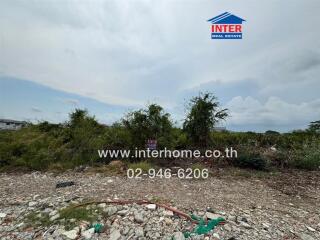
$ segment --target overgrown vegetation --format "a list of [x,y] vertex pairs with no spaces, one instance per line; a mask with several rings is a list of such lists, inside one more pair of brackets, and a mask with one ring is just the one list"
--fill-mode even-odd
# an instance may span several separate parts
[[77,226],[81,221],[94,222],[98,221],[98,217],[100,209],[96,207],[92,207],[88,208],[84,207],[75,207],[72,205],[67,207],[60,210],[59,212],[59,216],[58,218],[54,220],[50,220],[50,218],[49,213],[32,212],[29,214],[24,218],[24,222],[26,222],[26,226],[49,226],[57,222],[63,221],[65,225],[65,230],[70,230]]
[[210,133],[213,129],[217,122],[224,119],[228,116],[227,109],[219,110],[219,102],[217,101],[215,96],[209,93],[205,93],[191,99],[189,104],[189,111],[186,119],[183,125],[183,130],[184,130],[194,146],[200,146],[205,147],[209,145],[210,141]]
[[154,168],[154,166],[152,164],[147,161],[139,161],[141,162],[132,163],[128,164],[128,168],[133,169],[133,170],[140,169],[144,172],[148,172],[149,169]]
[[90,222],[97,220],[97,214],[93,208],[88,209],[85,207],[77,207],[75,208],[71,206],[70,206],[66,208],[59,211],[60,215],[59,219],[64,219],[68,220],[73,219],[76,221],[80,221],[82,220]]
[[[85,110],[77,109],[71,113],[67,122],[59,124],[54,124],[47,122],[43,122],[36,124],[31,124],[17,131],[0,131],[0,169],[5,170],[62,170],[81,165],[89,165],[94,166],[102,162],[109,162],[112,158],[101,159],[98,154],[98,149],[126,149],[145,148],[146,140],[151,139],[157,140],[159,149],[165,148],[172,149],[218,149],[222,150],[226,147],[232,147],[238,151],[238,158],[228,160],[224,159],[210,160],[245,168],[251,168],[261,170],[267,170],[272,167],[281,168],[293,167],[309,170],[318,170],[320,165],[320,144],[319,121],[312,122],[307,130],[283,134],[270,130],[264,133],[244,132],[217,132],[213,130],[217,122],[224,119],[228,116],[227,109],[219,109],[219,103],[212,94],[201,94],[191,100],[187,115],[182,128],[177,127],[172,121],[169,114],[164,111],[162,107],[156,104],[150,104],[147,108],[134,111],[128,114],[120,121],[110,126],[105,126],[98,123],[96,119]],[[146,159],[131,159],[126,159],[132,168],[138,167],[146,170],[150,168],[150,162],[146,162]]]
[[51,223],[49,216],[49,214],[45,214],[37,212],[32,212],[25,217],[26,226],[49,226]]

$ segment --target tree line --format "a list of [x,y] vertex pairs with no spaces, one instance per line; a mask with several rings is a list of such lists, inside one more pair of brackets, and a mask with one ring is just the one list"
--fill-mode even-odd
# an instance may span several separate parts
[[[229,114],[228,109],[221,108],[217,99],[212,93],[202,93],[190,100],[187,109],[187,113],[182,127],[177,127],[171,119],[169,114],[158,104],[150,104],[145,108],[130,112],[119,121],[109,126],[99,124],[95,117],[90,115],[87,110],[77,109],[71,113],[67,122],[55,124],[44,121],[37,124],[31,124],[17,131],[0,131],[0,168],[4,169],[15,168],[46,170],[51,168],[62,169],[71,168],[84,164],[95,164],[101,161],[97,153],[97,149],[127,149],[144,148],[147,140],[152,139],[157,140],[158,148],[177,149],[188,149],[193,148],[202,149],[207,148],[222,149],[228,146],[236,147],[240,154],[238,159],[234,159],[232,164],[246,167],[261,168],[266,168],[268,165],[286,167],[290,166],[308,169],[317,169],[320,164],[320,150],[319,132],[320,126],[319,121],[312,122],[307,130],[283,134],[273,131],[268,131],[264,134],[251,132],[238,133],[225,131],[221,132],[215,132],[214,127],[218,122],[226,119]],[[276,146],[277,152],[275,156],[265,156],[267,151],[271,146]],[[132,159],[129,161],[136,161],[140,159]]]

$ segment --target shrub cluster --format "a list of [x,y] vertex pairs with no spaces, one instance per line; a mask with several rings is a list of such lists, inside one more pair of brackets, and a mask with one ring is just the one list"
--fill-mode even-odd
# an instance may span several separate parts
[[[197,148],[187,132],[180,128],[174,126],[169,116],[160,106],[152,104],[145,110],[136,111],[129,114],[122,120],[110,126],[100,125],[87,111],[77,109],[71,114],[69,120],[62,124],[54,124],[46,122],[31,124],[17,131],[0,131],[0,169],[40,170],[73,168],[80,165],[93,165],[102,161],[98,154],[98,149],[126,149],[143,148],[147,139],[158,139],[158,148],[166,147],[172,149],[188,149]],[[300,131],[282,134],[272,131],[264,133],[244,132],[216,132],[211,130],[205,148],[209,149],[222,149],[226,147],[232,147],[238,151],[238,157],[230,162],[239,167],[266,170],[272,167],[286,168],[290,167],[311,170],[319,170],[320,162],[320,140],[318,131]],[[143,167],[147,169],[148,165],[144,162]],[[204,148],[200,140],[199,148]],[[103,159],[103,161],[109,161],[112,159]],[[129,159],[133,162],[139,159]]]

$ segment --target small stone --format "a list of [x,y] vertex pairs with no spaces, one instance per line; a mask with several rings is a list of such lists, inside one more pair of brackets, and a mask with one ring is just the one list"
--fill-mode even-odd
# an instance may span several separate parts
[[105,203],[101,203],[97,205],[98,207],[102,208],[106,208],[107,206],[107,204]]
[[249,223],[243,222],[241,220],[240,225],[241,226],[245,228],[249,229],[253,228],[248,224]]
[[126,209],[119,211],[116,213],[121,216],[126,216],[129,211]]
[[119,230],[113,230],[110,235],[109,238],[109,240],[119,240],[121,238],[121,234]]
[[307,229],[312,232],[315,232],[316,230],[314,228],[307,226]]
[[209,219],[215,219],[223,217],[222,216],[218,214],[215,214],[210,212],[206,212],[205,216]]
[[220,239],[220,237],[218,233],[213,233],[212,236],[216,239]]
[[230,226],[229,225],[225,225],[223,226],[226,231],[231,232],[232,230]]
[[144,219],[142,213],[141,213],[137,211],[137,212],[134,213],[134,218],[137,223],[143,223],[144,221]]
[[58,212],[57,214],[50,217],[50,221],[54,221],[58,219],[60,216],[60,215]]
[[223,211],[219,211],[218,214],[225,216],[226,214],[227,213]]
[[301,239],[302,240],[314,240],[314,238],[307,234],[303,233],[299,235]]
[[[81,231],[82,232],[87,230],[89,225],[90,225],[90,223],[86,221],[82,221],[79,223],[79,227]],[[76,219],[70,219],[69,222],[76,222]]]
[[142,227],[137,227],[135,231],[135,236],[139,237],[143,237],[144,235],[144,231]]
[[8,215],[6,213],[0,213],[0,218],[4,218]]
[[74,229],[72,230],[63,232],[62,235],[63,235],[69,239],[76,239],[78,236],[78,230]]
[[114,206],[111,206],[107,207],[105,210],[104,208],[104,212],[108,213],[107,214],[107,216],[111,216],[117,212],[117,208]]
[[91,228],[87,230],[82,233],[82,236],[86,239],[91,239],[95,231],[95,229],[93,228]]
[[121,233],[124,235],[127,235],[129,233],[130,229],[130,228],[126,226],[122,231]]
[[172,237],[173,239],[178,240],[185,240],[184,234],[181,232],[175,232]]
[[57,214],[59,212],[56,210],[54,210],[50,212],[49,215],[49,216],[53,216]]
[[16,225],[17,230],[18,229],[23,229],[24,228],[26,224],[23,222],[22,222]]
[[108,183],[112,183],[113,181],[114,180],[111,179],[107,180]]
[[43,211],[43,213],[49,213],[50,214],[53,210],[50,208],[45,208]]
[[172,219],[168,218],[164,218],[164,220],[166,224],[167,225],[171,225],[173,223]]
[[35,201],[36,199],[40,197],[40,196],[41,195],[37,194],[33,196],[33,200]]
[[145,207],[147,207],[147,209],[151,210],[155,210],[156,208],[156,204],[149,204]]
[[36,201],[32,201],[28,203],[29,208],[30,207],[33,207],[37,205],[38,203]]
[[169,217],[174,216],[174,213],[172,211],[168,210],[164,211],[164,216]]

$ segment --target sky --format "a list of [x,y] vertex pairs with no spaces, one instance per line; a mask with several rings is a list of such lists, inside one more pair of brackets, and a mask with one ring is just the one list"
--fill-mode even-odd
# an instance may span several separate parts
[[[163,106],[179,126],[186,115],[186,104],[191,97],[207,91],[216,94],[222,106],[229,109],[230,117],[220,124],[233,131],[265,131],[270,129],[282,132],[306,128],[309,122],[320,119],[320,45],[319,14],[320,2],[316,0],[303,1],[297,0],[268,1],[244,0],[175,0],[153,1],[141,0],[129,1],[119,0],[63,1],[1,0],[0,5],[0,118],[7,118],[19,120],[62,122],[67,120],[69,112],[76,108],[85,108],[101,122],[109,124],[118,120],[129,111],[144,107],[148,104],[155,102]],[[244,19],[242,40],[212,40],[210,36],[211,26],[207,20],[227,11]]]

